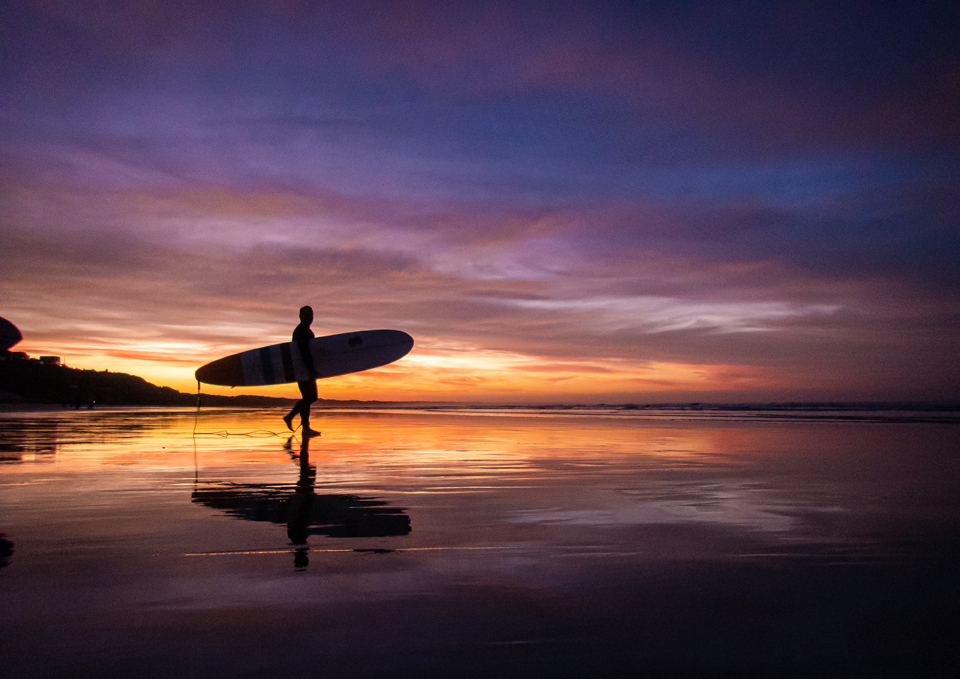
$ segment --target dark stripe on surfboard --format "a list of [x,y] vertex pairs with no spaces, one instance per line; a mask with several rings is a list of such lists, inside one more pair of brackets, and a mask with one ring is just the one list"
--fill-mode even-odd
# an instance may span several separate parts
[[291,346],[290,342],[285,344],[282,344],[280,348],[285,382],[295,382],[291,350]]
[[270,347],[262,347],[259,351],[264,380],[264,384],[274,384],[274,379],[271,353],[270,351]]

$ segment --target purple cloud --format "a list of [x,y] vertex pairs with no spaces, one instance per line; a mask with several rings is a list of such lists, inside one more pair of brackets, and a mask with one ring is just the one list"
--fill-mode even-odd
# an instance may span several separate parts
[[18,2],[4,6],[0,46],[0,231],[3,315],[51,342],[70,337],[106,348],[135,329],[157,341],[191,341],[209,356],[252,333],[267,340],[288,335],[290,309],[314,300],[330,330],[395,325],[426,340],[518,355],[604,374],[612,360],[712,366],[713,375],[781,371],[784,398],[796,393],[871,394],[954,395],[960,247],[960,52],[955,37],[960,18],[952,4],[932,3],[904,12],[879,6],[862,13],[832,4],[774,3],[766,6],[567,4],[545,8],[493,2],[369,4],[284,3],[139,5],[127,8]]

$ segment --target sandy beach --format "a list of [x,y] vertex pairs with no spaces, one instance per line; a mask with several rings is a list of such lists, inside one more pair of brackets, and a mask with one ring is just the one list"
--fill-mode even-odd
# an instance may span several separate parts
[[360,411],[317,412],[315,420],[323,435],[305,444],[282,429],[277,410],[147,410],[6,413],[0,420],[0,531],[7,546],[0,571],[0,652],[6,676],[407,676],[951,676],[960,666],[956,642],[960,631],[960,439],[958,425],[926,422],[824,421],[606,416],[595,413]]

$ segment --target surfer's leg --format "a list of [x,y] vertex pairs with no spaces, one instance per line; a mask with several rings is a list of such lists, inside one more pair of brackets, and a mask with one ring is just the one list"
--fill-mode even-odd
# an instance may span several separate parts
[[321,432],[311,429],[309,420],[310,416],[310,406],[318,400],[318,396],[316,384],[314,380],[303,381],[298,383],[301,392],[302,398],[300,402],[301,406],[301,421],[304,435],[309,435],[318,434]]
[[[283,419],[289,430],[294,431],[292,420],[298,413],[301,418],[301,424],[304,428],[308,428],[309,414],[309,404],[316,400],[316,386],[314,381],[298,383],[302,398],[295,404],[290,412]],[[312,385],[313,399],[309,401],[310,389],[308,385]]]
[[295,415],[300,411],[302,400],[296,403],[290,413],[283,417],[283,420],[290,431],[295,431],[292,425],[292,421]]

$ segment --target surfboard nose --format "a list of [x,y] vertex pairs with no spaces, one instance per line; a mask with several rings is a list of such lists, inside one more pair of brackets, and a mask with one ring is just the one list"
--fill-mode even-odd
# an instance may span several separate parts
[[391,331],[396,334],[397,343],[401,344],[405,344],[409,347],[408,351],[412,348],[414,344],[414,340],[412,336],[405,332],[401,331]]
[[390,344],[394,346],[396,350],[396,357],[390,360],[391,362],[403,357],[411,351],[414,345],[414,339],[406,332],[395,330],[390,330],[386,331],[380,331],[384,333],[390,333]]

